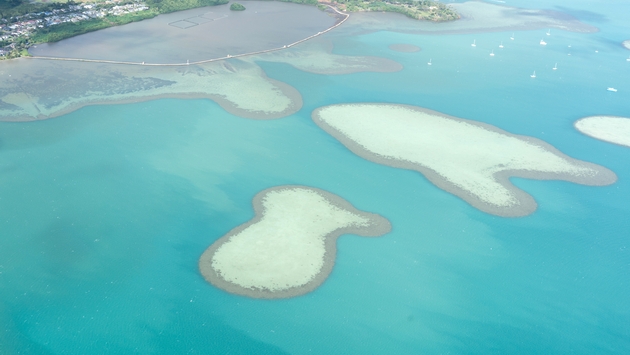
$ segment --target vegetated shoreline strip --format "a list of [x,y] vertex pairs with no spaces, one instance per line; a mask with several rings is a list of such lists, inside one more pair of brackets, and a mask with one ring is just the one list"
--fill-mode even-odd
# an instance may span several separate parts
[[350,16],[349,14],[341,12],[334,7],[329,5],[325,5],[337,13],[344,16],[344,17],[341,21],[326,29],[315,34],[282,47],[278,47],[269,49],[233,55],[229,55],[222,57],[192,62],[180,63],[157,63],[135,62],[104,60],[95,59],[73,58],[50,57],[44,56],[35,56],[23,57],[23,58],[51,60],[82,62],[104,63],[107,64],[131,65],[150,66],[157,66],[166,67],[170,66],[174,67],[191,65],[195,65],[219,61],[230,59],[262,54],[287,49],[322,35],[338,27],[348,20]]

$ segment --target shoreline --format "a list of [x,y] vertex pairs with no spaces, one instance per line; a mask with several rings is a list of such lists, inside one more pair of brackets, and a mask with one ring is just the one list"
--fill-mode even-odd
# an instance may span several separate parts
[[[343,234],[353,234],[365,237],[378,237],[391,231],[391,224],[386,218],[374,213],[359,210],[346,200],[339,196],[327,191],[307,186],[297,185],[283,185],[266,189],[257,193],[252,200],[253,207],[255,214],[252,219],[236,227],[212,243],[201,255],[198,264],[199,271],[205,280],[215,286],[229,293],[260,299],[278,299],[294,297],[309,293],[321,286],[331,273],[335,263],[337,250],[337,239]],[[264,204],[264,199],[268,193],[289,189],[305,189],[310,190],[321,196],[329,203],[338,208],[368,219],[370,225],[366,227],[359,227],[353,226],[338,228],[321,237],[324,241],[325,252],[323,256],[323,264],[319,272],[304,285],[276,291],[263,288],[247,288],[226,280],[212,267],[212,259],[218,249],[230,240],[230,238],[237,235],[251,226],[261,221],[266,211]]]
[[464,189],[429,167],[415,162],[387,157],[370,151],[335,128],[319,117],[319,111],[338,105],[331,105],[318,108],[312,113],[312,119],[316,125],[332,136],[353,153],[364,159],[387,166],[408,170],[417,171],[437,187],[460,198],[472,206],[484,212],[503,217],[520,217],[528,215],[534,212],[538,206],[533,196],[511,184],[510,178],[515,177],[539,180],[564,180],[575,183],[591,186],[603,186],[613,184],[617,179],[616,173],[602,166],[570,157],[546,142],[534,137],[513,134],[486,123],[459,118],[428,109],[410,105],[383,103],[354,103],[349,105],[382,105],[402,107],[423,113],[436,116],[457,122],[463,122],[484,130],[518,139],[539,147],[548,152],[568,161],[576,166],[593,170],[597,173],[597,179],[575,175],[569,173],[545,172],[523,169],[508,169],[495,172],[492,176],[494,180],[513,195],[519,203],[506,207],[486,202],[470,191]]
[[263,50],[232,55],[229,55],[222,57],[207,59],[199,61],[182,63],[158,63],[136,62],[120,61],[78,58],[70,58],[39,56],[26,56],[20,58],[47,60],[82,62],[108,64],[125,65],[170,67],[177,67],[210,63],[235,58],[239,58],[285,50],[322,35],[338,27],[348,20],[350,16],[348,13],[344,13],[330,5],[324,5],[331,9],[338,15],[345,16],[340,20],[337,16],[337,22],[332,26],[315,34],[289,44],[279,47]]

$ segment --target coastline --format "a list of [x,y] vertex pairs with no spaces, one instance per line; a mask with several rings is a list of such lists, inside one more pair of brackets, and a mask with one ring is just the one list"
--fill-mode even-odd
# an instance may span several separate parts
[[[397,106],[459,122],[463,122],[484,130],[524,141],[538,147],[567,161],[576,166],[592,170],[597,173],[597,179],[567,173],[547,172],[519,169],[508,169],[497,172],[492,175],[495,181],[512,194],[519,204],[508,206],[500,206],[486,202],[476,195],[452,182],[431,168],[418,163],[387,157],[370,151],[335,128],[320,118],[319,112],[325,109],[337,105],[331,105],[318,108],[311,114],[314,123],[340,142],[353,153],[367,160],[392,167],[420,172],[433,184],[439,188],[460,198],[472,206],[484,212],[503,217],[521,217],[533,213],[537,208],[537,204],[533,196],[511,184],[510,177],[516,177],[539,180],[564,180],[575,183],[592,186],[603,186],[613,184],[617,179],[616,173],[602,166],[572,158],[563,153],[548,143],[533,137],[513,134],[491,125],[481,122],[459,118],[428,109],[415,106],[395,104]],[[358,103],[355,105],[372,104],[376,103]],[[382,105],[395,105],[393,104],[383,103]]]
[[[201,254],[198,264],[199,271],[206,280],[215,286],[229,293],[255,298],[270,299],[277,299],[295,297],[311,292],[321,286],[331,273],[335,263],[337,248],[336,244],[339,237],[345,234],[354,234],[365,237],[378,237],[391,231],[391,224],[386,218],[374,213],[360,211],[349,202],[339,196],[324,190],[306,186],[296,185],[284,185],[266,189],[256,194],[252,201],[255,216],[245,223],[233,229],[217,240]],[[261,221],[266,211],[264,204],[264,198],[270,192],[296,188],[311,190],[320,195],[332,205],[338,208],[368,219],[370,225],[366,227],[349,227],[339,228],[323,236],[325,252],[323,256],[323,265],[318,274],[304,285],[278,291],[273,291],[262,288],[246,288],[225,280],[212,266],[212,259],[217,250],[226,243],[230,241],[231,237],[237,235],[249,227]]]
[[23,58],[45,60],[51,60],[95,63],[110,64],[127,65],[144,66],[176,67],[205,64],[230,59],[247,57],[285,50],[320,36],[340,26],[349,19],[350,15],[346,13],[341,12],[333,6],[325,5],[334,12],[336,20],[332,26],[307,37],[279,47],[231,55],[231,54],[221,57],[205,59],[197,61],[181,63],[161,63],[139,62],[123,61],[96,59],[56,57],[31,55]]
[[[421,21],[414,21],[400,14],[390,13],[360,12],[353,16],[348,27],[348,34],[355,35],[385,30],[402,33],[440,35],[463,34],[528,30],[552,28],[579,33],[592,33],[599,32],[598,28],[582,22],[572,16],[562,12],[551,10],[540,10],[512,7],[507,5],[477,1],[465,1],[465,2],[451,4],[461,16],[460,20],[440,23],[428,23]],[[353,30],[359,26],[361,30]]]

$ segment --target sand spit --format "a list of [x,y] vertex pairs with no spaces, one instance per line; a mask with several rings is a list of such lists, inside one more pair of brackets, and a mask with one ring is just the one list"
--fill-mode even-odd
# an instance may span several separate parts
[[389,49],[397,52],[410,53],[417,52],[421,50],[421,48],[417,46],[409,44],[392,44],[388,46]]
[[0,121],[24,121],[51,118],[73,111],[84,106],[98,104],[113,104],[145,101],[158,98],[208,98],[215,101],[229,112],[242,117],[256,119],[271,119],[287,116],[299,110],[302,105],[301,96],[297,90],[287,84],[268,78],[258,65],[238,60],[176,68],[134,67],[87,63],[43,62],[39,61],[17,60],[10,64],[8,70],[0,72]]
[[475,207],[485,212],[501,216],[511,217],[527,215],[535,211],[537,205],[533,197],[511,184],[509,178],[513,176],[541,180],[564,180],[587,185],[607,185],[616,181],[616,176],[612,171],[600,166],[568,157],[544,141],[531,137],[514,135],[491,125],[457,118],[417,107],[404,105],[364,103],[334,105],[323,107],[314,111],[312,116],[315,123],[341,142],[352,151],[362,157],[381,164],[418,171],[438,187],[458,196]]
[[295,48],[254,57],[250,61],[261,60],[259,59],[275,62],[287,63],[300,70],[317,74],[332,75],[356,73],[357,72],[394,72],[402,70],[403,66],[397,62],[386,58],[367,56],[351,56],[332,54],[333,45],[330,41],[324,40],[313,40]]
[[627,41],[622,42],[622,44],[625,48],[630,50],[630,40],[625,40]]
[[458,33],[512,31],[554,28],[574,32],[580,32],[584,33],[597,32],[597,28],[581,22],[573,16],[558,11],[529,9],[518,8],[478,1],[469,1],[462,3],[450,3],[458,12],[463,17],[456,21],[437,23],[426,21],[419,21],[407,18],[402,14],[370,12],[358,13],[352,15],[348,22],[350,26],[346,27],[346,31],[357,32],[368,32],[386,30],[408,33]]
[[586,135],[600,140],[628,147],[630,147],[630,118],[611,116],[592,116],[590,117],[583,118],[575,122],[574,126],[577,130]]
[[308,187],[286,185],[263,190],[254,197],[253,204],[256,215],[252,220],[234,229],[211,245],[202,255],[199,261],[199,268],[205,279],[214,285],[228,292],[255,298],[286,298],[302,295],[312,291],[324,282],[332,270],[336,255],[336,240],[340,235],[349,233],[364,236],[379,236],[389,232],[391,228],[389,221],[378,215],[360,211],[340,197],[322,190]]

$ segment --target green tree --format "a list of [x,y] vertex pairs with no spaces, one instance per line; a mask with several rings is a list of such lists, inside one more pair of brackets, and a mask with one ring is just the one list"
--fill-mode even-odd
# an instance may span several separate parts
[[230,10],[235,11],[244,11],[246,9],[242,4],[236,3],[232,3],[230,7]]

